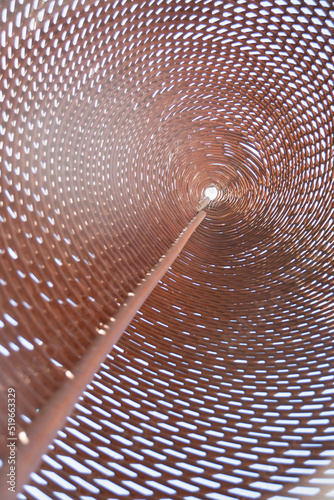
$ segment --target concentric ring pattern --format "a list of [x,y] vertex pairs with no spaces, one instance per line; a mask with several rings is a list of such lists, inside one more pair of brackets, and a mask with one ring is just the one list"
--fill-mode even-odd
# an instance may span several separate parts
[[[1,408],[5,408],[8,386],[17,390],[17,428],[23,432],[65,379],[103,327],[194,216],[207,186],[217,186],[219,196],[208,205],[206,218],[128,328],[119,343],[108,356],[26,489],[17,497],[64,499],[208,499],[212,500],[333,498],[334,494],[333,442],[334,434],[333,270],[334,46],[334,4],[326,0],[247,0],[39,1],[10,0],[1,3],[1,186]],[[1,426],[7,426],[7,412],[2,411]]]

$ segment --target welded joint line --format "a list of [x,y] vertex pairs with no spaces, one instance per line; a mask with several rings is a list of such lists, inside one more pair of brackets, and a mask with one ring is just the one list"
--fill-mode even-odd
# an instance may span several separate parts
[[[206,212],[201,210],[192,220],[172,245],[166,254],[161,257],[156,265],[138,285],[134,292],[130,292],[126,301],[118,310],[105,327],[99,330],[99,337],[92,344],[71,372],[67,372],[68,378],[54,394],[36,416],[24,435],[24,441],[19,443],[17,455],[17,476],[16,491],[19,492],[28,481],[30,473],[38,468],[43,453],[47,452],[48,446],[56,436],[58,430],[62,428],[66,421],[67,416],[71,414],[76,403],[88,384],[92,381],[101,364],[117,342],[145,301],[180,253],[193,233],[206,216]],[[4,500],[8,498],[6,490],[0,497]],[[1,481],[4,487],[7,481]]]

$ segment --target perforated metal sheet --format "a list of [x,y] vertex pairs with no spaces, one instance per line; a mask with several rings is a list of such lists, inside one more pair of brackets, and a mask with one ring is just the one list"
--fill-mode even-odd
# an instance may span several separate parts
[[[207,186],[216,185],[220,193],[207,210],[208,214],[181,255],[138,314],[115,349],[108,356],[47,456],[20,498],[52,498],[57,499],[124,498],[174,498],[222,500],[330,498],[334,496],[333,449],[333,324],[333,88],[334,8],[332,2],[308,0],[220,1],[37,1],[14,1],[1,3],[1,275],[1,428],[7,427],[7,388],[15,387],[17,398],[17,432],[25,431],[111,317],[193,217]],[[2,439],[2,460],[6,461],[5,432]]]

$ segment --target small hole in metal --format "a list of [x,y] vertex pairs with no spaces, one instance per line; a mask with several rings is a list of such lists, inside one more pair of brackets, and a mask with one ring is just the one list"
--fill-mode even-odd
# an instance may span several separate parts
[[211,200],[215,200],[217,198],[218,194],[218,190],[216,186],[210,186],[205,189],[205,197],[207,197]]

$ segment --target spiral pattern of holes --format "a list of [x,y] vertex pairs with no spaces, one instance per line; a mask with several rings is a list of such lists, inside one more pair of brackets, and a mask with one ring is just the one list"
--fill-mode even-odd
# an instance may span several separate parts
[[[207,207],[208,216],[127,330],[116,349],[109,355],[30,484],[19,498],[82,498],[175,498],[225,500],[254,498],[282,500],[308,498],[324,499],[333,496],[333,329],[333,219],[334,107],[333,98],[334,8],[330,0],[144,0],[138,3],[127,0],[67,0],[40,1],[6,0],[0,4],[1,104],[0,144],[1,172],[0,350],[1,360],[1,408],[6,408],[7,386],[16,387],[18,430],[24,430],[96,338],[99,331],[190,221],[208,186],[216,186],[219,194]],[[7,425],[7,412],[1,412],[1,425]]]

